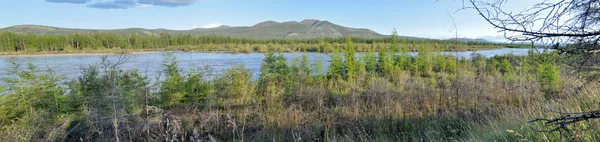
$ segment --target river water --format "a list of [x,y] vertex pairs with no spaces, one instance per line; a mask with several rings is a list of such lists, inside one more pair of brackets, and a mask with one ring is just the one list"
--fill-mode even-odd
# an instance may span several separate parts
[[[155,52],[124,55],[129,59],[119,67],[123,69],[138,69],[140,73],[152,77],[156,76],[165,70],[163,64],[168,54],[172,53],[175,58],[179,61],[179,67],[184,71],[188,71],[191,69],[202,69],[209,68],[211,74],[218,73],[223,70],[236,65],[243,65],[247,68],[254,71],[255,77],[258,73],[265,53],[236,54],[224,53],[179,52],[163,52]],[[81,74],[81,68],[94,64],[99,64],[105,55],[95,54],[93,55],[50,55],[20,56],[13,57],[7,56],[0,57],[0,78],[5,77],[10,77],[9,70],[13,67],[12,62],[23,65],[20,69],[24,69],[24,65],[30,63],[42,70],[50,69],[55,72],[68,78],[72,78]],[[527,55],[530,49],[505,48],[500,49],[473,51],[451,52],[442,52],[442,54],[451,54],[460,57],[469,57],[474,53],[478,53],[488,57],[499,55],[511,54],[518,55]],[[328,54],[311,52],[299,52],[295,53],[282,53],[290,62],[295,58],[300,58],[306,54],[311,62],[317,61],[318,59],[322,60],[324,69],[328,67],[330,58]],[[116,60],[118,55],[108,55],[110,60]],[[416,55],[416,52],[411,52],[410,55]],[[362,53],[357,53],[357,56],[362,56]]]

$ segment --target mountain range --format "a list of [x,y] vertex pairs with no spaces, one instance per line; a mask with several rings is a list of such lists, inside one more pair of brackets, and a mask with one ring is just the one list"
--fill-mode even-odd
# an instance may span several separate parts
[[[196,28],[188,30],[151,29],[136,28],[118,29],[107,30],[105,29],[83,29],[65,28],[37,25],[20,25],[12,26],[0,29],[0,32],[9,32],[25,34],[52,35],[80,34],[95,33],[110,33],[125,34],[136,33],[142,35],[158,35],[162,33],[192,35],[219,35],[242,38],[267,39],[279,38],[298,39],[305,39],[325,37],[343,37],[380,38],[385,38],[390,36],[388,35],[384,35],[369,29],[357,28],[352,28],[339,25],[326,21],[310,19],[300,21],[293,21],[283,22],[267,21],[258,23],[252,26],[239,26],[235,27],[223,25],[215,28]],[[460,41],[475,41],[484,42],[480,39],[473,40],[461,38]],[[402,37],[400,38],[419,39],[425,39],[427,38],[411,37]]]

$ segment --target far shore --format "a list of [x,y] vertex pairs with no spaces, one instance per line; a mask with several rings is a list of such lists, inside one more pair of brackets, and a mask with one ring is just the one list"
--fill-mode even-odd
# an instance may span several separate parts
[[28,57],[47,56],[89,56],[108,55],[119,55],[138,54],[147,54],[158,53],[161,51],[137,51],[133,52],[128,52],[124,53],[114,52],[82,52],[68,53],[54,52],[50,52],[30,53],[0,53],[0,57]]
[[[145,50],[131,51],[92,51],[70,52],[0,52],[0,57],[32,57],[55,56],[89,56],[112,55],[119,55],[140,54],[150,54],[164,52],[193,52],[216,53],[224,53],[243,54],[247,54],[248,52],[242,52],[220,51],[213,51],[191,50],[171,49],[173,50],[165,49],[155,49],[153,50],[149,50],[143,51]],[[468,49],[463,51],[475,51],[492,50],[496,48],[485,48],[483,49]],[[442,51],[445,52],[463,52],[461,51]],[[249,52],[251,53],[262,53],[260,52]],[[419,52],[417,51],[411,51],[409,52]],[[511,47],[506,47],[509,48]]]

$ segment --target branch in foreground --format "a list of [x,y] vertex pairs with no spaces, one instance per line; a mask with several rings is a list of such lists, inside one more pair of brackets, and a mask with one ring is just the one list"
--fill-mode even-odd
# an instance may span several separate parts
[[568,132],[570,131],[568,127],[571,124],[577,123],[583,121],[600,118],[600,110],[596,110],[596,111],[587,112],[573,113],[561,113],[561,116],[553,119],[540,118],[529,121],[529,123],[539,122],[543,122],[547,126],[554,127],[553,129],[549,130],[540,130],[543,132],[553,132],[557,131],[564,130]]

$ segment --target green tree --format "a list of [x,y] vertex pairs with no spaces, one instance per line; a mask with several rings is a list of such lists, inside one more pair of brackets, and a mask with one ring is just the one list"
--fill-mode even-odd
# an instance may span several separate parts
[[332,78],[337,78],[341,77],[343,73],[342,58],[340,54],[340,52],[339,47],[335,48],[334,47],[334,52],[330,55],[331,57],[331,61],[328,72],[328,76]]
[[434,60],[433,71],[438,73],[442,72],[446,72],[447,68],[446,65],[447,65],[446,61],[447,61],[445,57],[439,53],[435,53],[434,57],[433,55]]
[[289,69],[287,65],[287,59],[281,53],[277,53],[271,52],[272,53],[267,53],[261,64],[261,80],[270,79],[278,79],[278,81],[280,81],[285,79],[284,77],[289,74]]
[[392,34],[390,38],[390,46],[391,52],[399,52],[401,50],[399,45],[398,42],[398,34],[395,28],[392,30]]
[[164,64],[166,68],[166,77],[165,81],[161,86],[161,102],[163,102],[162,106],[167,108],[179,105],[184,101],[184,98],[187,94],[182,86],[184,86],[184,77],[180,73],[178,66],[178,62],[172,53],[168,54]]
[[377,71],[379,74],[384,76],[389,74],[391,70],[391,66],[392,62],[388,54],[387,55],[387,51],[386,47],[381,47],[379,50],[378,54],[377,65]]
[[449,55],[445,57],[446,59],[445,64],[446,62],[445,68],[446,66],[446,72],[451,73],[456,73],[457,67],[457,62],[458,64],[457,57],[452,55],[451,53],[450,55]]
[[538,67],[537,72],[538,79],[541,86],[548,91],[556,91],[560,86],[560,67],[556,64],[558,57],[558,53],[556,52],[544,52],[546,53],[542,53],[535,55],[537,59],[538,63]]
[[432,58],[431,54],[427,48],[423,47],[421,47],[417,56],[416,57],[415,61],[416,67],[416,74],[419,74],[424,77],[428,77],[431,75],[432,67]]
[[501,74],[505,75],[509,75],[511,74],[513,69],[512,64],[508,58],[501,58],[497,65],[497,68]]
[[553,89],[554,87],[558,87],[558,86],[560,82],[560,71],[558,67],[550,63],[543,63],[539,65],[537,72],[540,84],[545,89]]
[[[25,70],[18,67],[20,66],[13,62],[13,69],[9,71],[16,76],[13,78],[3,78],[7,86],[5,94],[0,95],[0,120],[1,124],[0,131],[16,134],[24,141],[40,141],[45,138],[35,135],[37,134],[49,131],[56,121],[61,121],[60,115],[67,115],[70,107],[66,102],[65,94],[63,93],[66,89],[58,83],[61,78],[55,75],[50,71],[46,73],[41,72],[37,67],[32,64],[28,64]],[[14,130],[26,130],[20,132]]]
[[375,72],[377,68],[377,57],[373,50],[373,48],[369,48],[363,58],[363,62],[365,63],[365,70],[370,73]]
[[228,107],[246,105],[256,101],[260,101],[262,98],[255,95],[254,94],[256,87],[252,80],[252,72],[242,65],[238,65],[230,68],[226,70],[221,74],[216,77],[214,86],[215,90],[220,90],[216,92],[217,96],[217,100],[221,106]]
[[352,42],[352,40],[351,38],[347,38],[347,41],[345,49],[344,64],[345,77],[349,80],[351,80],[355,78],[358,71],[356,59],[355,54],[355,48]]

